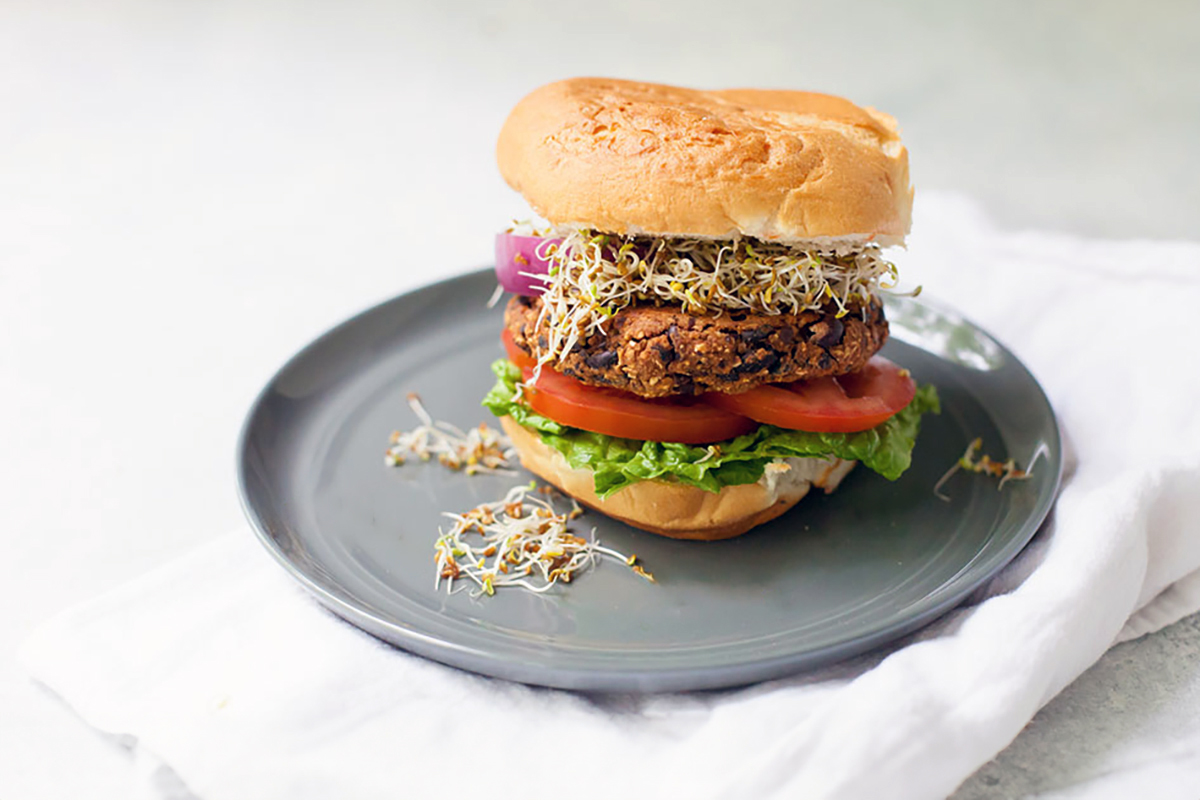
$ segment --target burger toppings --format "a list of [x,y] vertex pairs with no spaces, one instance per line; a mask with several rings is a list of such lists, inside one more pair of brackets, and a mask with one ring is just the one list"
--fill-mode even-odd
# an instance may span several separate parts
[[723,487],[757,482],[788,459],[821,458],[856,461],[894,481],[908,467],[921,414],[939,409],[933,387],[918,387],[907,371],[876,355],[889,333],[878,293],[895,287],[896,271],[873,244],[816,248],[745,239],[727,241],[606,234],[576,229],[560,236],[504,234],[496,240],[502,285],[518,292],[507,306],[502,337],[509,359],[492,365],[499,379],[483,405],[533,430],[572,467],[591,470],[597,496],[602,499],[639,480],[681,482],[718,494]]
[[407,396],[407,402],[422,424],[411,431],[395,431],[391,434],[384,462],[389,466],[401,466],[411,454],[423,461],[436,457],[439,463],[453,470],[463,470],[469,475],[480,473],[512,473],[511,467],[515,452],[509,439],[500,432],[482,423],[466,432],[449,423],[433,420],[422,404],[418,395],[410,392]]
[[[539,364],[552,363],[571,351],[580,340],[605,328],[606,321],[622,309],[638,304],[671,304],[692,315],[715,315],[734,310],[764,315],[798,314],[805,311],[830,311],[837,320],[856,310],[863,314],[881,289],[894,288],[898,276],[895,266],[883,259],[878,246],[793,245],[749,239],[721,240],[605,234],[587,230],[571,230],[560,238],[533,243],[531,238],[502,233],[497,242],[498,271],[502,277],[515,271],[528,282],[539,278],[544,284],[538,328],[547,328],[546,347],[538,347]],[[524,294],[536,293],[536,287],[514,281],[509,284]]]
[[594,565],[602,558],[621,562],[652,583],[654,578],[639,565],[635,555],[626,556],[595,541],[571,533],[568,525],[584,513],[574,500],[564,511],[554,503],[564,497],[550,487],[537,488],[533,483],[512,488],[502,500],[483,504],[463,514],[445,513],[454,522],[449,531],[442,532],[435,544],[436,572],[435,589],[445,580],[448,592],[452,592],[456,579],[466,579],[477,585],[474,595],[492,595],[499,587],[516,586],[538,593],[545,592],[558,582],[570,583],[578,573]]
[[[726,486],[754,483],[761,479],[767,466],[778,459],[816,457],[856,460],[892,481],[908,468],[922,413],[939,409],[936,391],[928,385],[916,388],[912,400],[882,422],[855,432],[822,432],[788,429],[775,425],[752,423],[750,432],[704,446],[667,440],[665,423],[647,426],[649,430],[622,429],[623,433],[604,433],[591,430],[599,414],[557,418],[532,406],[529,398],[517,396],[517,385],[531,373],[527,359],[525,369],[504,358],[491,366],[498,380],[482,403],[498,416],[506,416],[537,433],[541,440],[562,454],[570,467],[588,469],[593,473],[595,491],[602,499],[637,481],[660,480],[680,482],[716,493]],[[575,392],[598,394],[590,402],[599,403],[614,392],[572,382]],[[664,417],[675,407],[671,401],[650,401]],[[560,375],[551,382],[566,381],[572,380]],[[683,403],[680,407],[693,410],[694,405]],[[540,386],[525,390],[536,393]]]
[[600,499],[636,482],[650,480],[686,483],[708,491],[760,481],[770,468],[788,459],[813,457],[857,461],[892,480],[908,468],[921,414],[939,408],[933,387],[918,387],[907,371],[876,355],[888,336],[879,292],[895,286],[896,271],[875,246],[810,248],[746,239],[726,241],[570,232],[557,239],[537,230],[534,236],[507,234],[498,237],[498,257],[510,259],[523,279],[543,284],[521,287],[506,308],[503,340],[509,358],[492,366],[499,380],[483,404],[533,430],[573,467],[590,469]]

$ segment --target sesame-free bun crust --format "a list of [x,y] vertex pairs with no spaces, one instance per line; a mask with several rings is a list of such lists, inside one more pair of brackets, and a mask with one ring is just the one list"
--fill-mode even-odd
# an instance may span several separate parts
[[833,241],[899,243],[910,228],[912,195],[907,160],[893,117],[835,96],[797,91],[743,89],[708,91],[613,79],[577,78],[544,85],[520,101],[503,125],[496,150],[502,176],[549,222],[617,233],[726,238],[741,236],[792,242]]
[[830,493],[856,463],[837,459],[799,459],[806,476],[795,475],[765,487],[764,482],[726,487],[717,494],[683,484],[650,480],[632,484],[603,499],[595,495],[592,472],[571,467],[560,453],[540,440],[537,435],[506,416],[500,419],[503,428],[515,446],[524,467],[585,505],[637,528],[672,538],[698,540],[718,540],[737,536],[788,511],[815,485]]

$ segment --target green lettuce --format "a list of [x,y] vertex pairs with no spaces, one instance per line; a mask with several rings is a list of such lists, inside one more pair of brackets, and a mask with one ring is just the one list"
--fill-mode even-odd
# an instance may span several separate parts
[[836,457],[859,462],[888,479],[895,480],[909,467],[922,413],[941,411],[936,390],[928,385],[919,387],[912,402],[890,419],[872,429],[855,433],[812,433],[762,425],[754,432],[717,444],[713,451],[709,447],[626,439],[570,428],[540,415],[513,399],[522,371],[504,358],[491,365],[498,381],[485,397],[482,404],[498,416],[508,415],[518,423],[538,433],[542,441],[559,451],[571,466],[593,471],[596,492],[602,499],[637,481],[656,479],[679,481],[716,493],[726,486],[753,483],[760,479],[767,464],[776,458],[801,457]]

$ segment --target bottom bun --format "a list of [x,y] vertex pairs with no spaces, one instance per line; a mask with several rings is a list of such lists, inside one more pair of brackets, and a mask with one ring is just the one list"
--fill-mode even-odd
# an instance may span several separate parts
[[603,499],[594,492],[593,473],[589,470],[572,468],[558,451],[543,442],[537,434],[506,416],[499,421],[517,449],[524,467],[585,505],[637,528],[672,538],[699,540],[716,540],[734,537],[781,515],[803,498],[813,485],[832,492],[857,462],[839,459],[801,458],[782,459],[768,466],[766,473],[757,483],[725,487],[717,494],[690,485],[654,480],[642,481],[626,487]]

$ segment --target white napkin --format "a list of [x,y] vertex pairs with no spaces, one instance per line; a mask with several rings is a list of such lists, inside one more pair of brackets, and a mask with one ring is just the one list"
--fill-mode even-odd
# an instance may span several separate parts
[[1116,642],[1158,629],[1200,608],[1200,373],[1193,318],[1200,306],[1200,244],[1081,241],[1061,235],[998,233],[963,199],[931,194],[921,200],[910,250],[898,256],[904,277],[991,331],[1029,365],[1051,397],[1068,441],[1068,470],[1056,510],[1028,549],[963,607],[896,646],[822,670],[738,691],[687,695],[598,697],[531,688],[457,671],[382,645],[320,609],[261,551],[248,530],[239,531],[112,593],[61,615],[36,632],[22,652],[28,669],[99,730],[134,738],[142,751],[160,759],[203,800],[419,797],[477,791],[483,796],[675,796],[697,798],[928,798],[944,796],[1012,740],[1036,711]]

